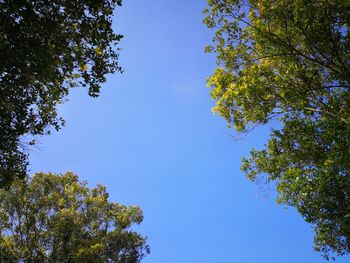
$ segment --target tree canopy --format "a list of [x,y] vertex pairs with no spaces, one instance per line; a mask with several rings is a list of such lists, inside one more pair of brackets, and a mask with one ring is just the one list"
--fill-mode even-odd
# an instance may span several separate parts
[[255,126],[273,121],[276,125],[271,131],[271,135],[265,149],[260,150],[252,149],[250,158],[243,158],[242,170],[253,182],[263,176],[269,182],[275,182],[279,194],[278,201],[296,208],[307,221],[313,225],[315,233],[315,249],[322,252],[325,257],[329,258],[333,255],[342,255],[350,252],[350,83],[350,2],[341,0],[330,1],[308,0],[284,0],[278,1],[256,0],[208,0],[209,7],[204,11],[206,16],[204,21],[207,26],[216,30],[213,43],[205,50],[217,54],[217,67],[207,84],[212,88],[211,95],[217,101],[213,111],[226,119],[228,124],[243,132],[248,131]]
[[63,175],[37,173],[32,179],[22,180],[17,179],[13,182],[8,190],[0,189],[0,262],[99,262],[138,263],[149,250],[145,238],[130,229],[132,225],[140,223],[143,218],[142,211],[137,207],[129,207],[108,201],[108,194],[105,187],[99,186],[89,189],[85,182],[79,182],[77,176],[69,171]]
[[0,107],[0,188],[6,186],[16,177],[25,177],[27,164],[27,146],[35,143],[34,136],[48,134],[52,128],[59,129],[64,123],[63,119],[57,115],[56,106],[63,102],[70,89],[76,86],[87,87],[89,95],[93,97],[98,96],[101,85],[106,79],[106,74],[122,71],[118,64],[118,50],[115,46],[123,36],[112,32],[112,19],[113,11],[116,5],[121,5],[121,0],[74,0],[70,1],[58,0],[44,1],[0,0]]

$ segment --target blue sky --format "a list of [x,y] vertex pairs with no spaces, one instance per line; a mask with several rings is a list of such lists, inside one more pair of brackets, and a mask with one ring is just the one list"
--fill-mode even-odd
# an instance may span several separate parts
[[[202,23],[202,11],[207,1],[184,0],[172,1],[161,0],[145,1],[126,1],[116,12],[114,27],[116,32],[125,35],[120,45],[121,49],[120,63],[126,72],[110,76],[97,99],[90,98],[84,88],[73,89],[69,97],[69,101],[60,107],[60,113],[67,121],[67,126],[58,133],[40,139],[39,147],[31,153],[31,172],[46,171],[61,173],[69,170],[77,173],[82,180],[88,180],[90,187],[99,184],[106,185],[112,201],[130,205],[139,205],[144,211],[145,220],[136,230],[147,236],[152,253],[144,259],[144,263],[314,263],[323,262],[322,258],[312,250],[312,228],[291,208],[276,205],[274,187],[250,183],[239,170],[242,156],[247,156],[251,147],[262,148],[268,137],[269,127],[262,127],[243,137],[228,129],[224,121],[210,112],[214,104],[204,81],[215,68],[215,58],[203,52],[203,46],[211,41],[211,33]],[[336,259],[336,263],[349,262],[350,256]]]

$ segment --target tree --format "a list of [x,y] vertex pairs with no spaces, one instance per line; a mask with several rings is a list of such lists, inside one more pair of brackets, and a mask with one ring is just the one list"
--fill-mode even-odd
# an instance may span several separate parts
[[133,263],[139,262],[149,250],[144,237],[129,228],[134,224],[139,224],[143,218],[142,211],[137,207],[129,207],[108,201],[108,194],[105,187],[99,186],[89,189],[86,182],[79,182],[77,176],[70,171],[63,175],[37,173],[32,179],[22,180],[16,179],[8,190],[0,189],[0,262],[10,262],[104,262]]
[[217,57],[217,68],[207,83],[212,88],[211,95],[217,102],[213,110],[225,119],[239,131],[245,132],[260,124],[271,122],[275,124],[266,148],[261,150],[252,149],[250,158],[243,158],[242,169],[250,180],[255,181],[262,177],[268,181],[276,183],[279,194],[277,201],[295,207],[307,221],[313,225],[315,233],[315,249],[322,252],[325,257],[329,258],[333,255],[342,255],[350,252],[350,83],[350,1],[335,0],[283,0],[278,1],[256,0],[209,0],[204,22],[210,28],[216,29],[213,45],[207,47],[206,51],[215,53]]
[[113,11],[116,5],[121,5],[121,0],[74,0],[70,1],[56,0],[47,1],[43,0],[30,1],[22,0],[0,0],[0,107],[0,188],[7,186],[15,177],[25,178],[28,161],[27,146],[35,143],[35,136],[49,134],[53,127],[56,131],[65,123],[57,114],[56,106],[63,102],[71,87],[80,86],[87,87],[90,96],[97,97],[102,83],[106,81],[106,74],[122,71],[118,64],[118,49],[114,47],[122,37],[112,32],[112,19]]

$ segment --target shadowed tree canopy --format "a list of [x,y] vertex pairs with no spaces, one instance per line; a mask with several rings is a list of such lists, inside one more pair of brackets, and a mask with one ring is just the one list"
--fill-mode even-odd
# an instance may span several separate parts
[[101,83],[105,82],[106,74],[122,71],[118,64],[118,50],[115,46],[123,36],[112,33],[112,21],[113,11],[116,5],[121,5],[121,0],[74,0],[70,1],[58,0],[38,0],[34,1],[20,0],[0,0],[0,138],[0,188],[5,186],[17,177],[26,177],[27,155],[26,146],[34,144],[34,136],[48,134],[52,128],[57,130],[64,124],[63,119],[57,116],[56,106],[63,102],[70,89],[75,86],[87,87],[90,96],[95,97],[99,94]]
[[350,36],[349,32],[350,18],[350,2],[342,0],[285,0],[281,1],[253,0],[208,0],[209,7],[204,12],[206,16],[204,21],[207,26],[216,30],[214,44],[205,49],[217,55],[217,67],[207,84],[212,88],[211,95],[217,102],[213,110],[239,131],[244,132],[259,124],[265,124],[272,120],[275,125],[265,149],[259,150],[252,149],[250,158],[244,159],[242,169],[249,178],[254,181],[264,177],[267,181],[276,183],[279,194],[278,201],[296,208],[307,221],[313,225],[315,233],[315,249],[322,252],[326,258],[350,253]]
[[149,250],[144,237],[129,228],[134,224],[139,224],[143,218],[142,211],[137,207],[129,207],[108,201],[108,194],[104,186],[98,186],[89,190],[85,182],[79,182],[77,176],[69,172],[63,175],[38,173],[28,180],[15,180],[8,190],[0,189],[0,262],[80,262],[103,263],[107,262],[126,263],[138,263]]

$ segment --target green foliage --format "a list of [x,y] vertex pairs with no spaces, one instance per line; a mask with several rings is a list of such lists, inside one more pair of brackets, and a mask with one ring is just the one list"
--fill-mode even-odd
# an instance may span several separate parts
[[149,253],[149,249],[145,242],[145,238],[129,229],[134,224],[139,224],[143,218],[142,211],[137,207],[128,207],[115,203],[108,202],[108,194],[103,186],[89,189],[85,182],[79,182],[77,176],[70,172],[61,175],[39,173],[27,180],[15,180],[8,190],[0,190],[0,262],[7,262],[102,262],[135,263],[140,261],[145,253]]
[[59,129],[64,123],[63,119],[57,116],[56,106],[63,102],[70,89],[76,86],[86,86],[90,96],[95,97],[99,94],[101,83],[106,82],[105,74],[122,71],[118,64],[118,50],[115,46],[123,36],[112,33],[112,19],[113,11],[116,5],[121,5],[121,0],[76,0],[68,1],[58,0],[44,1],[0,0],[0,119],[0,188],[6,186],[16,177],[25,177],[27,162],[27,146],[35,143],[32,136],[48,134],[51,128]]
[[217,68],[208,81],[208,85],[212,88],[211,95],[217,101],[213,111],[223,117],[239,131],[247,131],[256,125],[279,120],[278,128],[273,128],[266,150],[252,150],[250,159],[243,159],[242,169],[251,181],[263,176],[276,183],[279,194],[278,201],[293,206],[315,227],[315,249],[322,252],[326,258],[330,258],[331,254],[342,255],[350,252],[350,77],[350,1],[288,0],[273,1],[263,0],[208,0],[209,8],[204,11],[206,15],[204,22],[209,28],[216,29],[213,45],[206,47],[206,51],[215,53],[217,57]]

